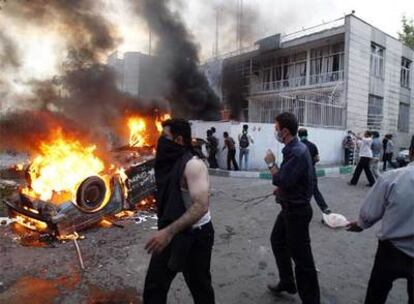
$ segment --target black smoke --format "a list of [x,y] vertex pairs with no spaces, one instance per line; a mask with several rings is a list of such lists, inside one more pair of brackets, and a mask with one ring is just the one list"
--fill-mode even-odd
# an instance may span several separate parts
[[209,85],[208,81],[203,73],[199,70],[199,49],[194,41],[194,37],[189,33],[181,18],[178,14],[171,11],[168,6],[170,4],[168,0],[142,0],[137,6],[137,11],[147,22],[151,31],[158,37],[155,53],[159,60],[161,69],[165,72],[168,85],[167,94],[166,98],[170,101],[174,115],[187,118],[210,120],[217,120],[220,116],[220,104],[219,99]]

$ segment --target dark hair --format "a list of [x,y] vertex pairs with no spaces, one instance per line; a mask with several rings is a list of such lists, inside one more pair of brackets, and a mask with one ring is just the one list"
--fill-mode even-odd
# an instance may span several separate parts
[[185,147],[191,149],[192,147],[192,143],[191,128],[190,124],[187,120],[181,119],[177,119],[173,118],[165,121],[162,124],[163,128],[168,126],[173,137],[175,138],[179,136],[182,136],[184,144]]
[[285,112],[280,114],[275,117],[275,120],[279,125],[281,131],[284,128],[288,129],[290,133],[293,137],[297,135],[298,127],[298,121],[296,117],[293,113],[287,112]]
[[247,130],[248,129],[248,125],[246,124],[243,125],[243,130]]
[[226,137],[230,136],[229,135],[228,132],[223,132],[223,136]]
[[206,131],[207,136],[210,136],[214,133],[210,130],[212,129],[210,129]]
[[372,136],[372,132],[368,130],[366,132],[365,130],[365,135],[369,137]]
[[379,132],[377,131],[373,131],[372,134],[374,138],[379,138],[380,136]]
[[209,129],[213,132],[211,133],[215,133],[216,132],[216,128],[215,127],[211,127],[211,129]]
[[308,132],[306,128],[300,128],[298,131],[299,138],[300,137],[306,137],[308,136]]

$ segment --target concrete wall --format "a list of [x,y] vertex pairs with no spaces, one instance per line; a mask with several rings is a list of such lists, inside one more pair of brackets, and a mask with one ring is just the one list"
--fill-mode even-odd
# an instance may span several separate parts
[[[282,153],[283,145],[278,143],[274,136],[274,124],[252,123],[220,122],[214,122],[192,121],[192,127],[193,137],[206,138],[206,131],[213,126],[216,128],[216,136],[219,140],[219,148],[218,159],[220,168],[227,168],[226,159],[227,151],[221,151],[224,144],[224,140],[222,135],[224,131],[228,132],[238,145],[238,134],[241,132],[243,124],[248,124],[250,133],[254,140],[254,144],[250,146],[250,156],[249,154],[250,169],[267,169],[263,159],[267,149],[271,149],[277,156],[279,164],[282,159]],[[317,128],[308,128],[309,139],[318,146],[321,160],[319,164],[324,165],[337,164],[342,162],[343,156],[341,145],[346,132],[342,130],[338,130]],[[237,150],[236,159],[238,162],[239,153]]]

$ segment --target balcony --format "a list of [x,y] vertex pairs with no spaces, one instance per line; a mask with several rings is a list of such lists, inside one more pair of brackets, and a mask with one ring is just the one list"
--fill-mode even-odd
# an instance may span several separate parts
[[256,83],[251,86],[251,94],[258,94],[263,93],[278,92],[295,88],[305,88],[342,81],[344,80],[344,70],[339,70],[341,71],[336,71],[325,73],[310,75],[308,81],[306,76],[303,76],[275,81],[267,82]]

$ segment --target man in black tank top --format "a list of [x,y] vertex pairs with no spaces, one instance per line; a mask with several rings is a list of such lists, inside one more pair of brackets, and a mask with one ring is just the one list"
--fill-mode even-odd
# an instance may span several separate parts
[[[214,239],[214,230],[209,217],[209,179],[208,170],[203,161],[193,155],[197,153],[192,149],[190,125],[186,120],[172,119],[163,122],[163,133],[158,142],[155,166],[155,174],[157,189],[156,197],[157,201],[158,230],[147,242],[146,249],[152,256],[146,277],[143,298],[145,304],[167,303],[167,294],[173,280],[178,272],[182,272],[192,295],[195,304],[215,304],[214,291],[212,287],[210,268],[211,256]],[[186,207],[181,190],[181,183],[184,178],[191,200],[191,205]]]

